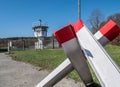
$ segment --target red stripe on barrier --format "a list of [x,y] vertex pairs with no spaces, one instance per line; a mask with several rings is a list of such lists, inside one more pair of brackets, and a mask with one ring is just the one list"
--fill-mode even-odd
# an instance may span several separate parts
[[74,38],[76,38],[76,33],[75,35],[74,29],[72,25],[69,25],[55,32],[54,34],[59,43],[61,44]]
[[84,25],[82,21],[82,20],[79,19],[78,21],[74,26],[75,33],[76,32],[78,32]]
[[117,25],[116,23],[111,20],[107,22],[100,30],[100,31],[107,39],[111,41],[116,38],[119,34],[120,33],[120,29]]

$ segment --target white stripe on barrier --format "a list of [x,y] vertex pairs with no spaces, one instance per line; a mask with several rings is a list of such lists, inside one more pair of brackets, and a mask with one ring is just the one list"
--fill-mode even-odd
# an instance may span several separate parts
[[102,36],[103,38],[103,36],[100,31],[99,31],[94,34],[94,35],[97,40],[99,40]]
[[99,30],[94,36],[95,36],[95,37],[99,42],[102,46],[104,46],[108,43],[111,42],[103,35],[102,34]]

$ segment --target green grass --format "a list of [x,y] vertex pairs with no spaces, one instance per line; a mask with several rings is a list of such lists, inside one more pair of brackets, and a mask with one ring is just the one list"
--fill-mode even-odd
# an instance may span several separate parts
[[[55,49],[53,50],[48,49],[44,50],[40,50],[38,51],[32,50],[20,51],[16,51],[11,54],[10,54],[13,58],[15,60],[22,61],[33,64],[33,65],[41,67],[44,69],[47,69],[52,70],[65,60],[67,58],[62,49]],[[113,58],[118,65],[120,66],[120,47],[118,46],[107,45],[105,48],[108,52]],[[68,75],[68,77],[74,79],[76,81],[81,81],[76,71],[74,71]],[[91,70],[91,66],[90,68],[92,73],[93,78],[96,83],[99,83],[92,69]]]
[[48,49],[50,50],[36,50],[38,51],[32,50],[18,51],[12,52],[12,54],[10,54],[13,58],[15,60],[27,62],[33,64],[33,65],[42,67],[44,69],[50,69],[50,70],[54,68],[60,64],[60,63],[64,61],[66,57],[63,51],[64,50],[59,49],[53,50]]
[[107,45],[105,48],[109,54],[120,68],[120,46]]

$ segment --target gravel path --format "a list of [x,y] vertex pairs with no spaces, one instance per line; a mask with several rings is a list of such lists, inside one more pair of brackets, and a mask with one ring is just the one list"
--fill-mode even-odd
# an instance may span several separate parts
[[[10,56],[3,54],[5,53],[0,53],[0,87],[35,87],[36,84],[40,82],[43,78],[49,74],[50,73],[46,70],[41,70],[39,71],[40,68],[32,66],[32,65],[21,62],[15,61],[10,58],[12,57],[8,57]],[[75,83],[73,80],[64,78],[63,80],[62,80],[53,87],[84,87],[82,83]]]

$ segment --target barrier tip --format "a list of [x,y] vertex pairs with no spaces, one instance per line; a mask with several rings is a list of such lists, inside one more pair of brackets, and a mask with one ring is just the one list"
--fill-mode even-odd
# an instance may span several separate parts
[[66,26],[62,28],[55,32],[54,33],[55,36],[59,43],[61,44],[72,39],[76,37],[76,35],[74,31],[74,29],[72,25],[67,25],[69,26]]
[[75,32],[78,32],[84,25],[84,24],[81,19],[77,19],[79,20],[74,24],[74,28]]

